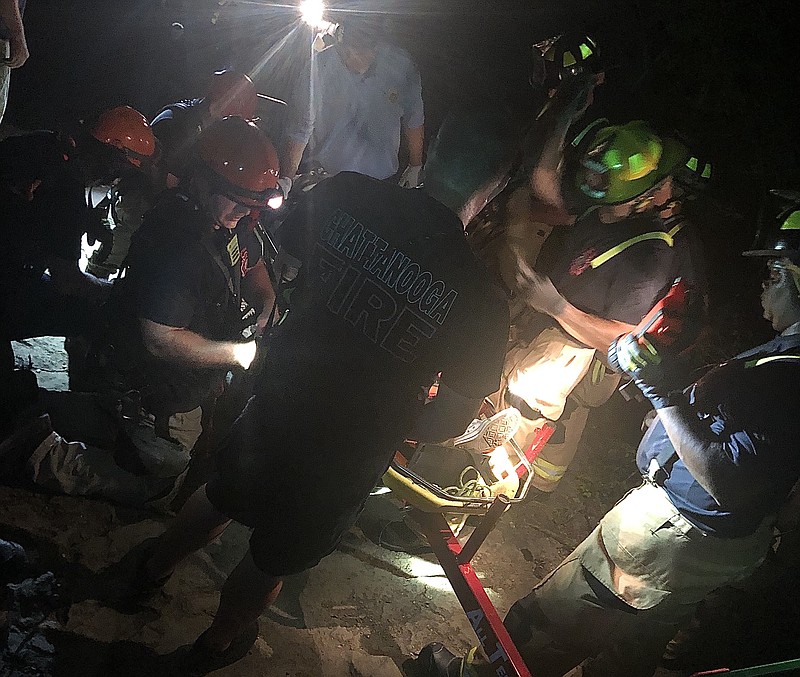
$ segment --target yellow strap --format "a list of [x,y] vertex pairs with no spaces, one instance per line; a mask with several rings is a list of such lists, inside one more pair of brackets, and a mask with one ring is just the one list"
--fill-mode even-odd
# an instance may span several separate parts
[[604,253],[599,255],[592,260],[590,264],[591,268],[596,268],[603,264],[626,249],[638,243],[643,241],[660,239],[667,243],[671,248],[674,244],[674,237],[683,227],[686,222],[682,221],[667,232],[659,231],[655,231],[642,234],[629,239],[610,249]]

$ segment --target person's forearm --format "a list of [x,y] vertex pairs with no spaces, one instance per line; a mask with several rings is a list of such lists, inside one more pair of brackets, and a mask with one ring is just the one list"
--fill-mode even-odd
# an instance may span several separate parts
[[167,361],[176,362],[191,367],[210,368],[221,367],[242,366],[241,357],[242,348],[245,344],[227,341],[213,341],[185,328],[168,327],[145,319],[141,319],[142,336],[144,345],[153,356]]
[[0,0],[0,17],[7,28],[9,36],[13,39],[24,39],[24,30],[23,23],[17,0]]
[[688,403],[665,407],[658,410],[658,415],[677,454],[696,481],[710,494],[719,505],[729,508],[747,505],[765,489],[753,478],[749,481],[742,482],[740,477],[736,476],[736,467],[728,456],[725,445],[718,441],[692,410]]
[[66,296],[81,296],[89,298],[95,297],[102,300],[111,290],[111,282],[83,272],[79,269],[77,261],[70,261],[53,257],[48,262],[48,267],[54,287],[57,292]]
[[535,123],[528,140],[528,149],[539,149],[537,153],[532,153],[527,160],[531,169],[530,184],[533,194],[543,202],[563,210],[564,202],[561,190],[561,178],[560,169],[567,132],[572,121],[571,117],[563,113],[555,113],[549,106]]
[[608,349],[610,344],[621,335],[633,331],[636,326],[614,320],[610,320],[589,314],[580,310],[565,300],[562,308],[552,315],[554,318],[569,335],[586,345],[597,350],[601,358],[606,359]]
[[422,166],[423,162],[424,130],[424,125],[410,129],[403,127],[403,131],[408,153],[408,166]]
[[290,139],[286,143],[284,151],[284,156],[280,165],[280,171],[283,176],[294,177],[297,173],[306,146],[306,142],[302,142]]

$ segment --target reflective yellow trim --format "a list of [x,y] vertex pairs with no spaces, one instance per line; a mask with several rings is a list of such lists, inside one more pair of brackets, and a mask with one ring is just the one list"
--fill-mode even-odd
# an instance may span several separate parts
[[601,361],[595,358],[592,364],[591,381],[593,385],[598,385],[602,380],[605,374],[605,367]]
[[701,174],[701,177],[707,179],[711,177],[712,175],[712,164],[707,162]]
[[626,249],[638,243],[643,241],[660,239],[667,243],[670,247],[674,246],[674,237],[682,228],[685,222],[682,221],[667,232],[657,231],[641,234],[623,242],[604,253],[599,255],[592,260],[590,264],[591,268],[596,268],[603,264]]
[[689,169],[693,171],[697,171],[698,167],[698,159],[695,157],[690,157],[686,164],[686,165]]
[[586,59],[593,54],[592,50],[586,43],[582,43],[579,48],[583,59]]
[[562,65],[566,67],[574,65],[576,62],[576,60],[572,53],[568,51],[563,52]]
[[777,355],[756,359],[745,362],[745,368],[749,368],[763,365],[775,361],[800,361],[800,356],[796,355]]
[[533,470],[540,476],[548,478],[561,478],[565,473],[567,469],[567,466],[557,465],[553,464],[539,456],[533,461],[532,466]]
[[799,211],[795,211],[790,214],[783,223],[780,228],[780,230],[800,230],[800,209]]

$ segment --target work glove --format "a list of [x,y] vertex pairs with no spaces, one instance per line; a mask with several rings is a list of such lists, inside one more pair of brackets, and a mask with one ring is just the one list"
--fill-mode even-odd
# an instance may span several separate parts
[[561,313],[567,303],[561,295],[548,277],[538,273],[527,264],[520,252],[516,252],[518,269],[517,281],[521,299],[535,310],[553,317]]
[[404,170],[398,182],[401,187],[406,188],[417,188],[421,182],[421,173],[423,168],[422,165],[409,165]]
[[680,393],[673,393],[670,386],[673,381],[673,375],[664,363],[655,346],[644,336],[638,339],[633,334],[629,333],[618,338],[610,347],[609,361],[615,361],[624,372],[630,376],[643,395],[649,399],[655,409],[659,409],[669,406],[673,406],[679,402]]

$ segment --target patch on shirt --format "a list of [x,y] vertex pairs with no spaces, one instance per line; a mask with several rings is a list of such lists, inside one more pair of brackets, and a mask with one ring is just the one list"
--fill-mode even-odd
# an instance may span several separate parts
[[390,103],[395,104],[396,104],[399,99],[399,91],[393,88],[389,90],[387,98]]
[[569,267],[569,274],[572,276],[577,276],[581,274],[586,270],[591,267],[591,262],[598,254],[597,249],[592,247],[585,250],[576,257],[571,263]]
[[249,269],[248,262],[248,249],[241,249],[241,276],[245,277]]
[[237,234],[234,234],[232,238],[228,243],[226,247],[230,260],[231,266],[236,266],[239,262],[241,257]]

